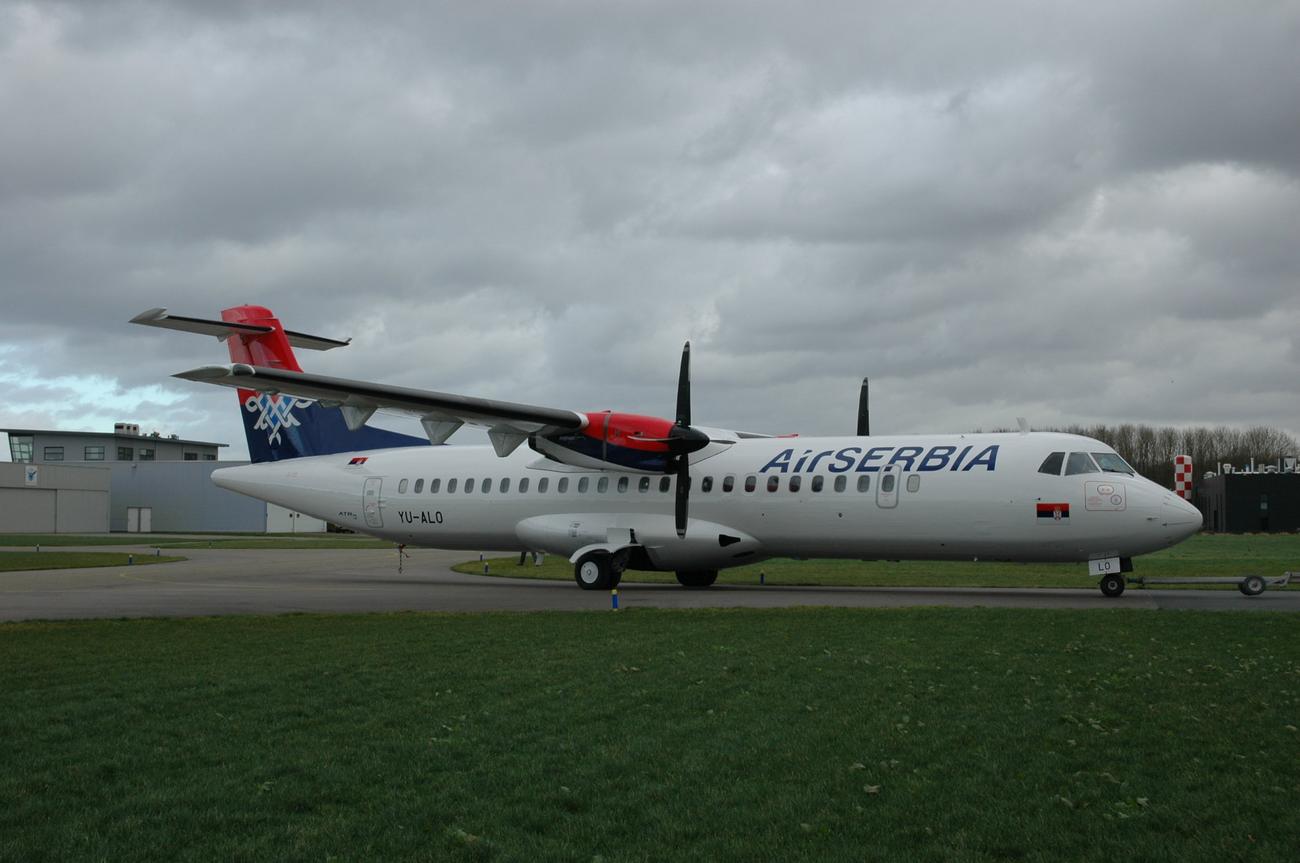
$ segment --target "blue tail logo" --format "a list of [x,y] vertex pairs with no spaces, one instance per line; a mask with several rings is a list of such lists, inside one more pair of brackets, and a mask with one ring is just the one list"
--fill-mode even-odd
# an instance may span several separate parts
[[429,445],[429,439],[366,426],[355,431],[349,430],[339,410],[335,408],[326,408],[313,401],[263,393],[245,393],[243,414],[247,441],[251,460],[255,462],[275,461],[307,456],[390,448]]

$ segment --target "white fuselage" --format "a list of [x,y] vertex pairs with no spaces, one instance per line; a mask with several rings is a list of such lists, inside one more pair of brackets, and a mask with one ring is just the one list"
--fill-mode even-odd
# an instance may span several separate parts
[[1138,555],[1173,545],[1201,528],[1200,512],[1169,491],[1141,477],[1112,472],[1054,476],[1038,472],[1049,452],[1110,452],[1101,442],[1073,435],[1033,434],[745,439],[692,456],[689,520],[684,539],[675,532],[673,480],[658,474],[579,468],[549,461],[523,446],[502,459],[490,447],[431,446],[320,456],[221,469],[212,478],[220,486],[398,543],[450,549],[505,551],[531,550],[570,555],[582,548],[630,535],[657,569],[719,569],[773,557],[891,559],[987,559],[1021,561],[1073,561]]

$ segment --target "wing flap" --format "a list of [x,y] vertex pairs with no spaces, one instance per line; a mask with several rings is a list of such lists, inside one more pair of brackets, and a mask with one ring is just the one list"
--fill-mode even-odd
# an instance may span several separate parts
[[431,441],[441,443],[462,424],[492,429],[500,440],[498,452],[511,442],[510,450],[530,434],[582,429],[586,423],[585,416],[572,411],[437,392],[244,364],[204,366],[173,375],[182,379],[267,393],[286,394],[343,406],[355,418],[382,408],[420,417]]

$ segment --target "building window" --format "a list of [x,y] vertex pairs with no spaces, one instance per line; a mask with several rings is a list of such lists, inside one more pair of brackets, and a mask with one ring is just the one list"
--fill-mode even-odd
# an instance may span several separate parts
[[202,460],[207,461],[213,461],[217,460],[217,456],[214,454],[208,454],[206,453],[202,455]]
[[117,460],[130,461],[134,459],[134,451],[132,447],[119,446],[117,449]]
[[102,445],[96,445],[94,446],[86,446],[84,449],[84,460],[91,461],[100,461],[105,459],[105,447]]
[[64,460],[64,448],[61,446],[45,446],[43,449],[43,459],[47,462]]
[[183,461],[198,461],[198,454],[193,452],[184,452],[183,457]]
[[11,435],[9,438],[11,453],[11,457],[14,462],[29,462],[32,460],[33,448],[33,438],[28,436],[19,437]]
[[151,448],[141,448],[139,452],[139,461],[151,461],[155,460],[156,451]]

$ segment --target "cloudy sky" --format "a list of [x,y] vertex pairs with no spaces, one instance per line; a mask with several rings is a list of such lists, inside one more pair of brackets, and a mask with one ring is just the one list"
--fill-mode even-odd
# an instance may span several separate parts
[[227,358],[215,339],[128,326],[127,319],[152,306],[205,317],[242,302],[271,306],[290,329],[355,339],[351,348],[299,356],[307,370],[581,410],[611,408],[670,415],[680,343],[693,340],[696,422],[765,432],[851,433],[860,377],[873,377],[873,432],[927,432],[1076,422],[1269,425],[1300,433],[1300,2],[807,3],[729,3],[216,3],[0,3],[0,426],[105,430],[120,419],[164,432],[231,443],[225,458],[246,453],[234,393],[171,379],[170,373]]

